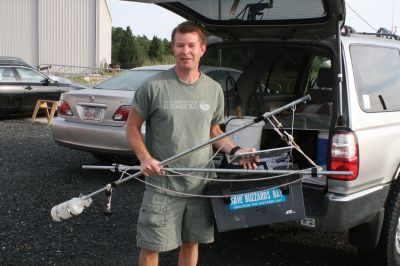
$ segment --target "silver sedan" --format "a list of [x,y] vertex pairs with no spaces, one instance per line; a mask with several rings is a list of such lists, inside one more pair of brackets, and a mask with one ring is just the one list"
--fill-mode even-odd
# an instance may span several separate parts
[[[145,80],[161,71],[165,71],[174,65],[160,65],[158,66],[149,66],[136,68],[125,72],[91,88],[65,93],[61,95],[58,108],[58,116],[54,121],[51,126],[52,133],[54,141],[59,145],[91,152],[98,159],[105,162],[118,161],[126,161],[129,157],[131,162],[135,160],[135,156],[128,143],[125,134],[125,127],[131,104],[135,91]],[[225,91],[229,86],[227,80],[237,80],[242,72],[234,69],[206,66],[202,66],[201,71],[220,83]],[[144,134],[146,128],[142,127],[142,133]]]

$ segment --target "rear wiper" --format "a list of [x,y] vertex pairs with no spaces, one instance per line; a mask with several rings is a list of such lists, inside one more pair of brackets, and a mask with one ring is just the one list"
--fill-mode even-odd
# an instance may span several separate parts
[[384,100],[382,96],[383,95],[378,95],[378,97],[384,110],[387,110],[387,108]]
[[[257,19],[257,16],[263,16],[264,14],[262,11],[265,9],[269,9],[273,8],[273,0],[269,0],[269,2],[263,3],[261,3],[265,0],[260,0],[259,2],[252,4],[247,4],[243,9],[235,18],[235,20],[244,20],[244,18],[247,12],[247,20],[249,21],[253,21]],[[230,10],[230,14],[233,15],[235,14],[237,7],[240,1],[236,0],[233,4]]]

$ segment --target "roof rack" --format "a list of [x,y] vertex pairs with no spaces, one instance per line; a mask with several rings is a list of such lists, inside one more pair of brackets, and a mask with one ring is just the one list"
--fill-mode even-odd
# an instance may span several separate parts
[[345,25],[343,28],[343,30],[345,30],[340,33],[345,36],[350,36],[352,33],[356,33],[364,35],[373,36],[389,39],[400,41],[400,36],[392,33],[386,29],[384,28],[380,28],[376,33],[358,32],[353,28],[349,26]]
[[400,36],[399,36],[395,34],[389,33],[371,33],[361,32],[363,33],[358,33],[360,34],[379,37],[389,39],[400,41]]

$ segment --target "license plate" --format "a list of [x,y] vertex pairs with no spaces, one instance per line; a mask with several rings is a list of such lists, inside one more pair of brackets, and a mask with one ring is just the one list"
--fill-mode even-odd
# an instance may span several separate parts
[[232,196],[230,198],[231,202],[229,206],[229,210],[236,210],[245,208],[249,208],[266,205],[281,203],[286,202],[286,196],[282,194],[282,190],[278,188],[269,189],[255,192]]
[[99,121],[101,118],[101,112],[102,114],[101,108],[93,107],[84,107],[83,111],[83,119],[86,120],[90,120]]

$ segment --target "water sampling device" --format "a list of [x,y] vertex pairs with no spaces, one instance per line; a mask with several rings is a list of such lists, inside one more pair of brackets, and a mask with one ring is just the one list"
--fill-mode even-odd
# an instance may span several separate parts
[[[261,174],[265,177],[250,179],[245,180],[248,181],[260,182],[259,181],[276,179],[278,174],[291,175],[310,174],[314,175],[319,174],[333,175],[337,174],[341,175],[352,174],[351,172],[342,172],[338,173],[330,171],[321,171],[322,169],[316,167],[311,169],[299,170],[293,169],[271,170],[266,169],[262,170],[230,169],[218,169],[174,168],[168,168],[169,164],[178,160],[191,153],[214,143],[221,139],[231,135],[255,124],[266,120],[283,111],[294,107],[299,104],[310,100],[310,96],[306,95],[281,107],[253,119],[244,124],[226,132],[203,143],[175,155],[160,162],[160,165],[168,171],[187,172],[210,172],[236,174]],[[110,200],[106,210],[110,211],[111,204],[111,197],[112,189],[130,180],[134,179],[147,184],[152,185],[140,179],[143,174],[139,171],[126,177],[109,184],[102,188],[87,195],[76,197],[55,206],[51,210],[51,216],[54,221],[61,221],[80,214],[83,210],[91,205],[92,201],[92,197],[105,191]],[[183,193],[176,191],[171,191],[178,195],[196,197],[203,197],[224,199],[239,196],[237,200],[241,199],[240,195],[248,194],[249,190],[241,191],[232,191],[225,193],[211,192],[206,195],[192,195]],[[127,173],[128,170],[140,170],[139,166],[131,166],[115,165],[113,166],[85,166],[86,169],[105,169]],[[268,192],[263,188],[262,196],[273,192],[274,187],[269,184]],[[237,179],[208,179],[210,181],[233,182]],[[294,178],[286,181],[286,186],[292,183],[298,183],[302,179]],[[287,143],[291,145],[290,148],[293,148],[300,149],[293,144],[293,140],[286,136]],[[240,156],[255,156],[262,151],[259,151],[253,154],[243,154],[236,158],[240,158]],[[261,194],[253,196],[248,196],[248,198],[260,197]],[[235,206],[239,209],[246,209],[242,206]],[[231,161],[236,160],[232,156]]]

